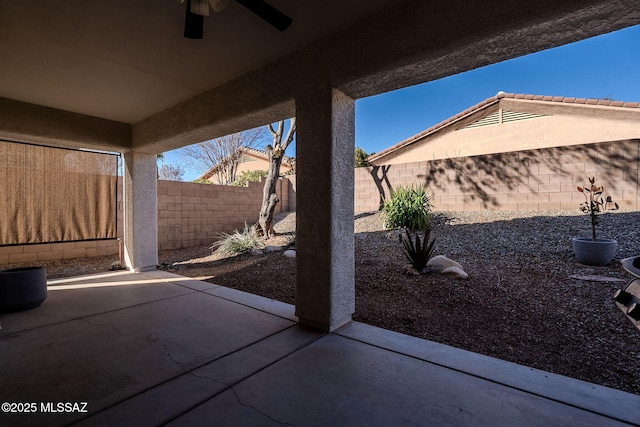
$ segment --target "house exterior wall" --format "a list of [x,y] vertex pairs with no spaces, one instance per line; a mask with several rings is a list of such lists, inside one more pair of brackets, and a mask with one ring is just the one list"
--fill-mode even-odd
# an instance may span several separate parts
[[640,210],[640,139],[629,140],[538,149],[496,154],[358,168],[355,174],[355,212],[359,213],[378,210],[382,196],[388,198],[392,189],[400,185],[416,184],[425,186],[429,189],[434,210],[475,210],[490,209],[513,210],[577,210],[584,198],[575,188],[584,184],[589,176],[595,176],[599,184],[605,186],[605,196],[610,195],[623,209]]
[[243,161],[239,162],[237,169],[237,176],[245,172],[256,170],[262,170],[267,171],[269,166],[268,160],[251,157],[245,155],[246,159],[243,159]]
[[640,138],[640,115],[637,109],[624,108],[556,105],[552,103],[529,103],[503,99],[500,104],[502,110],[546,115],[540,117],[470,128],[464,128],[470,123],[478,119],[477,115],[454,124],[378,160],[375,164],[401,164],[419,161],[426,161],[511,152],[536,149],[597,143],[603,141],[616,141]]
[[[244,172],[248,172],[257,170],[268,171],[269,167],[269,162],[267,158],[259,157],[249,154],[243,154],[238,164],[236,171],[236,176],[240,176]],[[287,162],[283,161],[280,168],[280,174],[287,174],[292,168]],[[208,179],[211,183],[218,183],[217,176],[214,172]]]
[[[269,167],[269,163],[267,159],[261,158],[245,155],[245,159],[238,164],[237,175],[247,172],[251,171],[258,170],[268,171]],[[285,174],[291,170],[291,166],[290,166],[284,161],[283,161],[280,168],[280,173]]]
[[[224,186],[160,180],[158,184],[158,250],[167,250],[212,244],[221,232],[231,232],[235,229],[241,229],[245,223],[251,224],[257,222],[261,203],[264,183],[250,182],[246,187]],[[97,240],[93,241],[53,243],[0,247],[0,265],[108,255],[118,255],[119,240]],[[287,212],[291,204],[295,207],[295,196],[289,193],[294,187],[288,178],[280,178],[277,185],[277,193],[281,201],[276,207],[275,213]],[[120,179],[118,198],[118,237],[122,238],[124,234],[123,222],[122,188]]]

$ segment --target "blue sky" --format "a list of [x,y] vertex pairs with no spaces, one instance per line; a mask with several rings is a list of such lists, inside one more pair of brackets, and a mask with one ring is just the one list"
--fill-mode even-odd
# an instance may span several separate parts
[[[640,25],[616,32],[495,64],[423,84],[356,101],[356,145],[369,153],[378,152],[458,113],[500,92],[591,98],[610,98],[620,101],[640,101]],[[184,180],[194,180],[201,171],[187,170]],[[166,161],[172,164],[181,163],[173,153],[167,153]],[[295,156],[295,144],[286,151],[288,155]]]
[[575,97],[598,98],[608,97],[620,101],[640,101],[640,25],[630,28],[571,44],[491,65],[435,81],[356,101],[356,144],[368,153],[377,152],[432,126],[500,92]]

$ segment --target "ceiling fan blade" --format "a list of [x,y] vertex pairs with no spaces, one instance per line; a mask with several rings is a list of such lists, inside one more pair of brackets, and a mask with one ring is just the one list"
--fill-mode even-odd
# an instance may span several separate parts
[[235,0],[240,4],[280,31],[286,30],[292,24],[292,19],[274,7],[262,0]]
[[191,4],[192,0],[187,0],[185,20],[184,35],[185,38],[194,39],[203,39],[204,16],[192,13],[191,8]]

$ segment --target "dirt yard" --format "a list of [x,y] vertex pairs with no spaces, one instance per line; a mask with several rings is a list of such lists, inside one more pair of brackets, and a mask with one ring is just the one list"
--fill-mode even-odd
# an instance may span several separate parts
[[[611,296],[615,289],[624,286],[633,278],[619,266],[619,259],[640,254],[640,212],[607,213],[603,221],[602,234],[618,240],[621,247],[615,261],[604,267],[588,267],[575,262],[569,240],[588,224],[588,219],[579,213],[553,212],[447,212],[434,215],[432,236],[437,238],[435,253],[445,255],[459,262],[470,276],[467,281],[438,275],[408,276],[402,273],[406,264],[399,240],[387,238],[379,213],[362,214],[356,217],[356,307],[354,320],[529,366],[634,393],[640,395],[640,331],[614,306]],[[203,247],[160,253],[160,260],[165,270],[294,304],[296,267],[294,259],[283,257],[281,252],[225,258],[212,256],[210,248]],[[91,273],[101,267],[87,267],[98,260],[50,263],[50,276]],[[283,243],[295,229],[295,214],[280,216],[275,230],[284,235],[277,243]],[[108,268],[112,260],[103,259],[102,269]]]

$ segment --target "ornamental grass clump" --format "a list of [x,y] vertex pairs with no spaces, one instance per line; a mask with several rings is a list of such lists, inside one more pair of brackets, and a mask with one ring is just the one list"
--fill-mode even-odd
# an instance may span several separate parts
[[392,194],[390,200],[384,202],[382,209],[385,219],[385,228],[406,228],[410,230],[424,230],[429,227],[431,220],[431,211],[430,201],[425,188],[420,186],[411,185],[406,187],[399,186]]
[[580,208],[582,212],[587,213],[590,217],[592,232],[592,240],[596,242],[596,228],[599,223],[599,214],[607,210],[615,210],[619,209],[618,203],[613,202],[610,196],[603,198],[602,194],[604,190],[604,186],[597,186],[595,183],[595,177],[588,178],[590,185],[584,187],[578,186],[577,190],[583,194],[585,198],[585,202],[581,203]]
[[237,255],[247,253],[254,249],[262,249],[264,245],[263,239],[258,234],[254,226],[249,227],[246,223],[242,231],[234,230],[233,234],[220,233],[220,239],[211,246],[211,249],[218,248],[214,250],[214,253],[224,255]]

